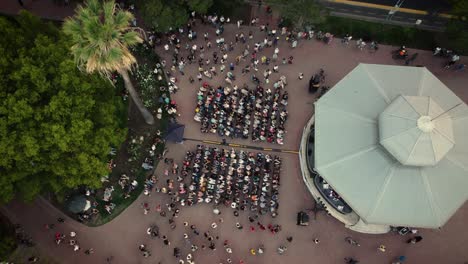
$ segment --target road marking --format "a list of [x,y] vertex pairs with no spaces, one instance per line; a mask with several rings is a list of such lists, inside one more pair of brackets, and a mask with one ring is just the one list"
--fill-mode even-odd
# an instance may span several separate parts
[[[380,9],[387,10],[392,10],[395,8],[392,6],[377,4],[360,2],[347,0],[328,0],[326,1],[337,3],[345,4],[353,6],[359,6],[363,7]],[[429,13],[426,11],[413,9],[405,8],[398,8],[398,12],[401,12],[415,14],[426,15]]]
[[[232,147],[243,148],[264,151],[275,152],[291,154],[299,154],[299,152],[295,150],[288,150],[272,148],[266,148],[248,145],[237,144],[233,143],[226,143],[226,146]],[[220,142],[208,140],[204,140],[188,138],[184,138],[184,140],[189,141],[194,141],[201,142],[207,144],[219,145],[223,145],[223,142]]]

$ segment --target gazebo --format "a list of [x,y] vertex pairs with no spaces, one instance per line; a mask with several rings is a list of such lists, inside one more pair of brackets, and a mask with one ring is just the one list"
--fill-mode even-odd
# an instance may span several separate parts
[[[444,225],[447,221],[468,198],[468,139],[465,135],[468,130],[468,109],[465,103],[424,67],[414,67],[360,64],[338,83],[315,104],[315,114],[305,129],[301,146],[301,163],[305,181],[315,197],[319,196],[321,202],[336,204],[327,208],[346,214],[346,207],[359,217],[345,224],[352,229],[367,232],[370,226],[401,226],[431,228],[438,228]],[[307,160],[309,168],[304,168]]]
[[170,122],[168,126],[167,135],[165,136],[165,140],[177,143],[182,143],[184,139],[184,135],[185,125],[183,125],[178,123],[174,123]]

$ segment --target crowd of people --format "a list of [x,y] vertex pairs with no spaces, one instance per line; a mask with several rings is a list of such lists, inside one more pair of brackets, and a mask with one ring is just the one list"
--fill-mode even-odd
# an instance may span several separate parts
[[[270,232],[275,235],[281,231],[281,225],[261,222],[261,215],[274,217],[278,216],[280,176],[282,163],[280,157],[267,154],[250,152],[241,150],[237,151],[202,145],[198,145],[194,151],[187,151],[181,164],[168,157],[160,157],[166,167],[160,177],[152,176],[146,180],[144,194],[150,196],[153,192],[167,194],[171,200],[166,204],[160,204],[155,207],[144,201],[141,205],[144,215],[150,214],[154,209],[159,216],[168,218],[169,228],[165,229],[153,224],[146,228],[146,232],[152,239],[160,239],[165,246],[171,246],[168,232],[176,229],[179,223],[178,218],[182,208],[186,206],[193,206],[200,203],[213,205],[213,213],[220,218],[208,226],[209,231],[204,232],[196,226],[186,221],[182,223],[185,230],[183,237],[186,245],[173,245],[173,254],[179,263],[195,263],[195,252],[199,250],[216,250],[221,239],[215,231],[224,221],[220,215],[222,208],[231,208],[235,217],[239,217],[243,212],[247,213],[250,224],[247,230],[251,232],[260,231]],[[224,240],[223,246],[228,256],[222,263],[233,263],[233,251],[228,240]],[[150,257],[151,253],[146,244],[140,244],[139,249],[144,257]],[[263,253],[265,249],[263,245],[250,249],[250,253],[254,255]],[[236,229],[240,231],[245,229],[239,220],[235,225]],[[165,182],[162,178],[166,178]],[[241,259],[239,263],[243,263]]]
[[[278,156],[272,156],[268,154],[223,149],[201,145],[198,145],[196,151],[187,151],[180,170],[178,165],[170,161],[172,169],[165,172],[176,175],[176,181],[168,178],[164,187],[156,188],[156,191],[173,195],[172,200],[183,206],[190,206],[200,203],[211,203],[216,206],[224,205],[235,210],[235,214],[247,210],[254,214],[264,215],[269,213],[273,218],[278,215],[281,160]],[[145,193],[150,193],[155,185],[147,183],[145,187]]]
[[[198,20],[192,17],[186,27],[182,27],[167,34],[167,44],[165,40],[156,42],[162,43],[164,53],[170,53],[172,64],[162,60],[161,64],[167,65],[166,73],[170,81],[169,85],[175,87],[178,79],[186,75],[185,70],[188,65],[193,65],[198,68],[194,76],[188,74],[188,80],[193,84],[197,78],[200,86],[197,96],[198,102],[195,111],[194,119],[201,123],[201,131],[205,133],[216,133],[223,137],[240,138],[279,144],[283,144],[286,131],[285,125],[288,117],[287,107],[288,101],[287,83],[285,75],[280,74],[282,68],[289,64],[293,64],[294,56],[279,57],[281,53],[278,44],[282,37],[289,42],[292,49],[297,46],[299,40],[310,39],[309,32],[288,31],[285,27],[278,29],[272,28],[268,25],[260,25],[263,41],[255,41],[253,31],[244,32],[241,21],[236,22],[240,33],[235,34],[233,41],[224,40],[223,33],[225,24],[230,20],[221,16],[205,16],[200,18],[203,24],[214,26],[216,36],[212,38],[209,32],[197,34],[195,27]],[[253,84],[253,90],[246,83],[238,84],[236,77],[238,71],[243,75],[248,75]],[[219,76],[225,81],[220,85],[211,85],[213,78]],[[204,37],[204,42],[196,41],[199,35]],[[256,26],[259,22],[256,17],[251,23]],[[304,74],[299,72],[299,79],[304,78]]]
[[247,139],[250,135],[254,142],[261,141],[271,143],[283,144],[285,129],[285,125],[288,115],[286,108],[288,101],[288,91],[283,91],[284,83],[280,80],[283,85],[278,85],[274,92],[270,89],[264,90],[262,86],[257,85],[255,90],[250,90],[247,85],[239,89],[236,85],[233,88],[220,86],[216,89],[205,83],[199,89],[194,119],[201,123],[201,133],[216,133],[222,137],[240,138]]
[[[198,38],[195,15],[193,13],[188,24],[169,33],[163,50],[172,53],[172,65],[163,60],[157,66],[154,73],[160,78],[165,74],[169,78],[167,87],[160,87],[161,91],[168,91],[171,95],[179,90],[177,72],[184,77],[186,64],[194,64],[198,66],[196,78],[200,83],[197,95],[197,102],[194,119],[200,123],[202,133],[215,133],[222,137],[240,138],[263,142],[282,144],[286,133],[285,124],[288,117],[288,96],[286,76],[278,74],[277,81],[271,82],[272,74],[279,73],[281,68],[293,63],[294,57],[287,55],[280,59],[278,44],[281,38],[286,40],[292,49],[297,47],[298,41],[316,39],[330,44],[334,37],[331,33],[310,30],[306,31],[291,31],[284,27],[278,29],[266,24],[259,24],[259,20],[255,18],[250,22],[252,26],[258,26],[264,34],[264,41],[254,42],[253,30],[246,31],[241,26],[244,21],[236,21],[240,33],[235,34],[235,41],[226,41],[223,36],[225,23],[229,23],[231,19],[215,15],[201,17],[202,23],[214,26],[216,38],[211,37],[208,32],[203,33],[204,45],[190,43]],[[168,217],[169,231],[154,225],[147,227],[146,232],[151,238],[160,239],[166,247],[172,245],[167,235],[160,235],[176,228],[176,220],[181,210],[179,206],[192,206],[199,203],[212,204],[214,214],[219,215],[221,206],[232,208],[235,218],[245,211],[249,214],[250,231],[264,231],[276,234],[281,231],[281,225],[272,223],[263,225],[258,218],[262,215],[269,215],[274,218],[278,215],[280,176],[282,163],[280,157],[268,154],[200,145],[193,151],[186,152],[183,162],[179,165],[172,159],[164,158],[164,154],[156,156],[154,151],[162,141],[159,131],[149,152],[141,165],[147,172],[154,169],[154,159],[163,160],[169,167],[161,176],[151,175],[144,183],[144,194],[148,196],[154,192],[167,194],[171,200],[165,205],[157,204],[155,211],[162,217]],[[224,250],[229,254],[226,263],[232,263],[232,247],[228,240],[221,240],[214,230],[224,221],[220,216],[218,221],[211,223],[211,231],[202,232],[194,225],[184,221],[183,225],[186,230],[183,237],[186,242],[189,253],[182,258],[183,245],[173,245],[173,254],[179,263],[194,263],[194,252],[200,249],[216,250],[217,244],[222,242]],[[122,173],[117,183],[124,192],[124,197],[128,198],[130,194],[140,184],[132,177]],[[166,107],[157,109],[157,118],[161,120],[163,111],[174,117],[178,115],[176,103],[164,94],[160,100]],[[69,236],[55,231],[55,243],[60,244],[64,241],[75,251],[82,251],[73,230]],[[103,201],[105,210],[110,214],[116,205],[111,202],[114,186],[106,184]],[[244,83],[240,89],[236,83],[235,68],[241,69],[241,75],[249,74],[254,88]],[[251,255],[262,254],[267,249],[262,245],[248,249]],[[144,257],[150,257],[151,253],[147,244],[140,244],[138,248]],[[221,75],[225,82],[221,85],[210,85],[212,78]],[[153,210],[149,203],[142,202],[143,213],[147,215]],[[286,254],[288,247],[281,244],[275,251],[280,255]],[[367,45],[362,39],[358,39],[355,46],[362,51]],[[92,203],[93,214],[84,213],[85,220],[92,215],[97,214],[96,203]],[[419,236],[408,240],[407,244],[415,244],[423,239]],[[150,33],[150,43],[155,44],[162,42]],[[378,49],[377,42],[371,42],[369,47],[373,52]],[[259,54],[268,48],[273,48],[269,56]],[[342,41],[347,45],[353,37],[347,35]],[[359,263],[354,258],[345,258],[346,263]],[[237,221],[235,227],[240,231],[245,227]],[[241,46],[242,53],[233,54],[237,46]],[[258,75],[260,66],[264,67],[263,76]],[[89,255],[95,252],[90,248],[83,252]],[[195,83],[194,76],[188,76],[190,82]],[[385,245],[377,249],[385,253]],[[299,79],[304,78],[304,74],[299,72]],[[318,237],[311,241],[319,244]],[[291,244],[292,237],[285,239]],[[180,40],[186,34],[187,40]],[[454,65],[459,59],[452,59]],[[207,55],[209,49],[213,56]],[[167,180],[161,180],[165,175]],[[106,177],[102,182],[108,182]]]

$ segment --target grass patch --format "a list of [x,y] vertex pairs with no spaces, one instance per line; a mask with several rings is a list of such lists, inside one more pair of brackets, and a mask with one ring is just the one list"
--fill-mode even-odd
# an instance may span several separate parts
[[[108,175],[108,181],[104,182],[100,188],[93,190],[87,198],[99,212],[82,223],[89,226],[99,226],[109,222],[120,214],[139,197],[144,189],[145,181],[153,172],[142,169],[141,165],[146,157],[149,157],[149,151],[154,140],[156,131],[160,130],[162,135],[166,134],[169,118],[166,112],[162,115],[162,120],[157,120],[156,126],[148,126],[141,121],[135,122],[135,115],[141,115],[134,107],[129,113],[128,105],[131,98],[122,101],[122,96],[127,94],[121,77],[116,76],[116,113],[120,128],[127,131],[127,140],[120,146],[114,146],[119,149],[117,156],[108,156],[118,164]],[[165,107],[157,101],[163,93],[159,90],[159,86],[168,86],[164,76],[159,82],[153,72],[160,59],[152,48],[143,43],[132,50],[140,64],[132,74],[135,87],[139,90],[142,99],[149,111],[155,113],[158,107]],[[70,198],[80,194],[84,194],[86,186],[82,186],[54,196],[52,200],[55,205],[72,218],[78,219],[78,215],[70,212],[67,207],[68,202]],[[122,174],[129,176],[128,185],[135,179],[139,184],[127,195],[127,188],[122,189],[118,182]],[[153,162],[153,167],[156,168],[159,162],[158,155],[164,153],[165,143],[159,143],[154,151]],[[109,202],[103,201],[104,189],[113,186],[112,198]],[[105,205],[111,203],[116,205],[110,215],[105,209]],[[132,121],[128,122],[129,116]],[[166,90],[166,95],[170,97]]]
[[336,36],[341,37],[349,33],[355,39],[361,38],[369,40],[374,40],[382,44],[397,45],[405,45],[408,47],[420,49],[431,50],[436,46],[436,38],[439,33],[420,29],[412,27],[406,27],[358,20],[347,18],[329,16],[324,23],[319,24],[316,28],[326,32],[330,32]]
[[[144,183],[148,172],[141,168],[139,168],[135,174],[136,174],[135,180],[139,183],[136,189],[133,190],[129,198],[124,198],[124,191],[117,185],[112,195],[112,203],[116,204],[116,206],[112,212],[112,214],[107,213],[104,208],[105,203],[103,201],[99,201],[97,208],[101,213],[88,222],[83,222],[88,226],[99,226],[109,222],[119,215],[129,206],[137,199],[144,189]],[[159,129],[162,131],[166,131],[168,123],[168,118],[163,118],[160,123]],[[159,144],[156,150],[156,153],[161,153],[164,151],[165,145],[163,144]],[[158,166],[159,160],[155,158],[154,165],[155,169]],[[111,175],[110,178],[114,178],[119,177],[119,175]],[[137,162],[141,163],[141,157]],[[147,152],[146,148],[141,150]]]

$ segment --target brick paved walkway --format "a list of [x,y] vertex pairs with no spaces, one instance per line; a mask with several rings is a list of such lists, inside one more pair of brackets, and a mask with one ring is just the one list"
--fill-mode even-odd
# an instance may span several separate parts
[[[235,220],[230,209],[221,209],[224,222],[216,229],[221,241],[217,243],[218,250],[214,252],[207,250],[195,253],[196,263],[217,264],[228,255],[222,248],[222,241],[227,238],[232,244],[234,264],[241,259],[250,264],[303,263],[343,263],[344,256],[353,256],[365,263],[390,263],[394,257],[403,254],[408,257],[407,263],[462,263],[468,260],[466,245],[468,239],[465,224],[468,219],[468,204],[464,205],[441,230],[421,230],[424,240],[416,245],[407,245],[404,241],[406,237],[390,234],[376,236],[353,233],[334,219],[322,214],[307,227],[295,226],[295,215],[298,210],[313,207],[312,199],[302,182],[298,158],[292,154],[280,154],[283,162],[282,185],[280,191],[280,215],[274,222],[283,225],[283,231],[275,236],[265,232],[251,233],[247,230],[239,231],[234,227]],[[56,246],[53,241],[53,232],[44,230],[43,224],[53,222],[62,214],[41,198],[29,205],[15,200],[2,210],[15,222],[22,224],[38,243],[39,248],[62,263],[104,263],[105,256],[114,255],[117,263],[177,263],[172,256],[172,246],[182,246],[184,242],[182,222],[186,220],[197,225],[203,231],[210,229],[209,224],[219,218],[212,214],[210,206],[201,204],[191,208],[183,208],[177,222],[177,230],[170,232],[167,219],[155,214],[154,207],[158,204],[167,204],[167,197],[161,194],[153,194],[149,197],[141,195],[138,200],[112,222],[98,228],[88,228],[69,219],[62,225],[57,225],[57,229],[67,233],[72,230],[77,231],[82,249],[93,247],[96,254],[88,256],[82,252],[75,253],[66,245]],[[308,94],[306,79],[320,68],[324,68],[327,74],[326,84],[332,86],[360,62],[371,63],[396,64],[390,57],[389,53],[395,47],[383,46],[374,54],[343,46],[336,40],[329,46],[314,40],[300,42],[296,50],[291,50],[284,41],[280,41],[280,58],[292,55],[296,59],[293,65],[280,65],[280,72],[288,77],[289,104],[288,109],[290,116],[286,128],[288,132],[283,149],[298,149],[302,128],[312,114],[315,96]],[[186,76],[178,76],[180,91],[173,97],[179,104],[181,116],[178,121],[186,125],[186,137],[219,141],[219,137],[199,133],[199,124],[193,120],[197,82],[192,85],[188,82],[188,76],[196,71],[196,66],[186,66]],[[415,64],[426,66],[467,103],[468,99],[467,86],[468,76],[466,72],[457,73],[441,69],[442,60],[432,57],[429,51],[417,51],[419,55]],[[196,142],[186,142],[182,144],[168,144],[169,151],[168,155],[180,163],[186,151],[194,149]],[[172,242],[171,247],[164,246],[160,240],[151,240],[146,234],[146,228],[153,223],[159,224],[162,235],[167,235]],[[266,246],[266,252],[261,256],[249,256],[248,248],[258,246],[261,242]],[[145,242],[154,255],[143,260],[136,246]],[[233,25],[227,25],[224,36],[229,43],[237,30]],[[350,235],[361,243],[361,247],[352,247],[344,242],[344,237]],[[139,205],[144,201],[148,201],[153,209],[148,215],[144,215]],[[237,77],[236,84],[250,83],[247,76],[242,77],[238,66],[235,71]],[[281,257],[274,250],[281,244],[288,244],[288,251]],[[213,28],[197,28],[200,36],[206,30],[214,37]],[[376,248],[381,242],[387,246],[387,252],[381,253]],[[238,220],[245,226],[249,226],[245,213]],[[164,59],[170,61],[170,53],[158,50]],[[166,165],[162,164],[156,170],[157,175],[162,175]],[[212,84],[222,84],[222,77],[211,80]],[[302,72],[307,76],[301,81],[297,79],[298,72]],[[285,241],[287,234],[295,238],[291,244]],[[270,48],[260,54],[271,55],[274,51]],[[322,241],[317,245],[311,242],[316,237]],[[260,40],[261,34],[255,29],[256,40]],[[238,139],[233,143],[252,143]],[[264,143],[256,146],[273,147]],[[259,75],[263,73],[264,68],[260,66]],[[244,26],[244,33],[251,29]],[[273,75],[271,85],[277,76]],[[186,246],[182,252],[188,253]],[[264,218],[263,223],[271,220]],[[229,59],[234,59],[231,52]],[[37,0],[30,5],[41,2]],[[0,9],[5,5],[3,0]],[[44,7],[44,15],[48,9]],[[237,47],[235,53],[242,48]]]
[[[73,11],[75,6],[76,5],[74,1],[69,1],[72,2],[68,6],[56,4],[55,5],[54,0],[23,0],[24,5],[24,9],[31,12],[36,15],[47,19],[54,20],[61,20],[65,17],[73,15]],[[0,3],[0,13],[7,15],[16,15],[22,9],[18,1],[14,0],[2,0]]]

